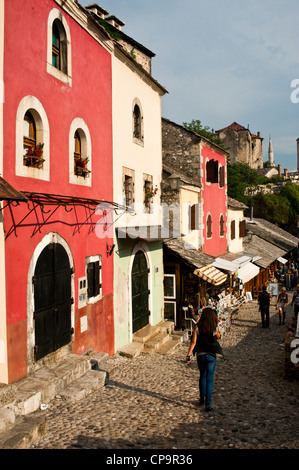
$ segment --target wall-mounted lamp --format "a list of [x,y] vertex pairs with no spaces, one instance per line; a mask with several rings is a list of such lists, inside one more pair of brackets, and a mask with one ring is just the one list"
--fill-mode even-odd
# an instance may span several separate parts
[[170,186],[171,189],[174,190],[178,190],[180,186],[180,177],[177,175],[174,174],[170,176],[169,175],[168,179]]

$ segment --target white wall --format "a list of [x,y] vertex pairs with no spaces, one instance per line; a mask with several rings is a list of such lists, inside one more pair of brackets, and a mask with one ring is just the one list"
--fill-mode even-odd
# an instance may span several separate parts
[[[158,185],[158,193],[153,199],[153,203],[160,203],[161,188],[162,158],[161,113],[161,96],[148,82],[143,80],[133,69],[129,62],[125,63],[113,55],[113,96],[113,147],[114,169],[114,201],[123,204],[123,193],[122,168],[125,167],[135,171],[135,204],[138,214],[138,225],[158,225],[161,221],[161,214],[144,214],[142,208],[144,198],[143,191],[143,174],[153,175],[153,186]],[[133,141],[133,103],[136,98],[142,106],[144,142],[141,146]],[[137,221],[136,217],[127,217],[127,225],[135,226]],[[123,215],[115,225],[124,226],[125,219]]]
[[[228,250],[229,252],[238,253],[243,251],[243,238],[240,238],[239,229],[239,222],[243,220],[244,219],[244,215],[243,211],[234,210],[228,209],[227,214],[228,219],[227,223],[228,229]],[[231,241],[231,221],[235,219],[235,239]]]

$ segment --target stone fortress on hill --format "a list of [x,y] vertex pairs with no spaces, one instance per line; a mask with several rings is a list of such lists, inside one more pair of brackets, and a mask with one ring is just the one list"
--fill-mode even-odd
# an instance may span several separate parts
[[287,169],[282,169],[280,164],[275,164],[273,147],[271,137],[269,137],[268,154],[268,159],[264,165],[263,156],[263,143],[264,139],[258,131],[257,134],[252,133],[249,129],[241,125],[234,121],[232,124],[222,129],[215,131],[215,135],[222,140],[223,144],[229,149],[229,153],[230,163],[233,164],[238,162],[248,164],[251,168],[255,169],[261,174],[270,178],[274,176],[282,176],[296,180],[299,180],[299,137],[297,140],[297,169],[288,171]]

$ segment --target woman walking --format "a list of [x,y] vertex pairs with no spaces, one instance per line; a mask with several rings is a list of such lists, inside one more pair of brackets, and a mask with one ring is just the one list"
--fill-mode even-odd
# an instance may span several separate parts
[[206,410],[211,411],[212,409],[211,404],[213,388],[214,374],[217,359],[216,358],[216,354],[223,354],[222,350],[217,340],[216,333],[218,322],[216,311],[210,308],[205,308],[203,311],[201,316],[194,328],[190,345],[186,359],[187,365],[191,360],[191,356],[192,352],[197,354],[197,361],[200,374],[199,382],[200,404],[205,404]]

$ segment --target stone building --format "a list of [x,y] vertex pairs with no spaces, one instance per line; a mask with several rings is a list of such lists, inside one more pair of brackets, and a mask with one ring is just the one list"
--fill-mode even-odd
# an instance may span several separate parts
[[233,164],[239,162],[248,164],[251,168],[256,169],[263,168],[263,139],[260,135],[260,131],[256,135],[250,132],[250,130],[235,122],[232,123],[232,124],[225,128],[216,131],[216,135],[222,140],[225,146],[229,148],[229,153],[230,163]]

